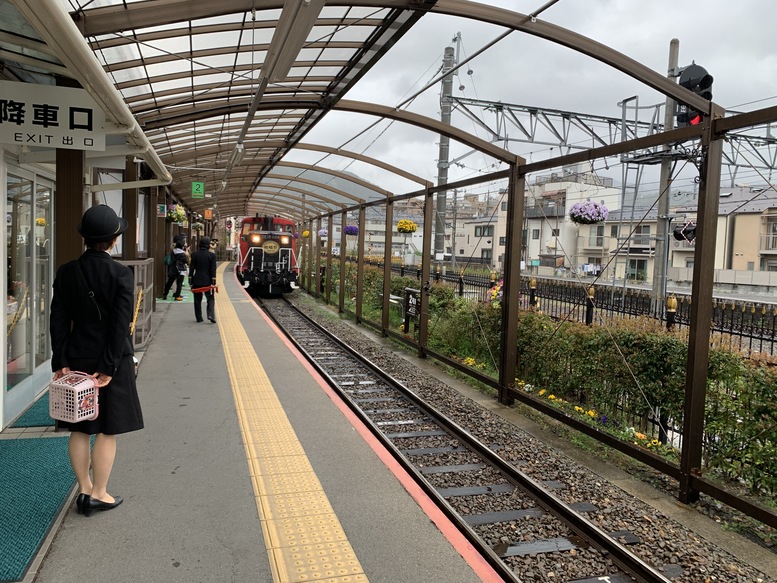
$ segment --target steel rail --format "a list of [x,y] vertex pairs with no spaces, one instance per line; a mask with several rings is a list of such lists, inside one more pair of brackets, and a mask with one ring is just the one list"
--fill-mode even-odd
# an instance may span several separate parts
[[[285,302],[309,325],[370,371],[384,383],[397,391],[414,406],[500,472],[512,485],[534,498],[540,506],[560,520],[578,535],[610,559],[627,574],[642,583],[670,583],[669,579],[637,556],[606,532],[566,504],[512,464],[508,462],[451,419],[435,410],[420,397],[296,308],[288,299],[284,298]],[[491,565],[505,575],[509,581],[520,581],[509,567],[482,539],[420,473],[352,399],[302,345],[265,309],[270,316],[311,363],[327,380],[336,392],[432,498],[436,501],[444,512],[461,530],[470,541],[480,549]]]

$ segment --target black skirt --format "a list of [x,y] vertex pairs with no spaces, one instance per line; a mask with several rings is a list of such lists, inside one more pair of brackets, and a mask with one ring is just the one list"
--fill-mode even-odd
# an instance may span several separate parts
[[[99,390],[99,415],[95,420],[72,423],[57,420],[57,428],[93,435],[100,433],[111,435],[125,433],[138,430],[144,427],[143,419],[137,390],[133,358],[130,354],[123,357],[116,373],[109,384]],[[94,359],[70,359],[70,370],[93,374],[98,362]]]

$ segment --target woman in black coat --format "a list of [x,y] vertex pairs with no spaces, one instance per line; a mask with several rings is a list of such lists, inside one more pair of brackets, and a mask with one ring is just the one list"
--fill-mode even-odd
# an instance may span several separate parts
[[[132,271],[112,258],[109,252],[128,225],[127,221],[118,217],[111,207],[100,205],[86,210],[78,227],[87,248],[79,258],[60,267],[54,280],[50,324],[52,347],[52,368],[55,380],[72,371],[80,371],[92,375],[99,389],[99,415],[95,420],[72,423],[58,422],[58,426],[70,430],[69,455],[80,489],[76,509],[88,517],[96,510],[109,510],[121,504],[122,497],[108,495],[107,486],[116,453],[116,434],[143,429],[143,420],[135,380],[132,343],[129,332],[134,310],[134,281]],[[95,435],[94,447],[90,450],[90,435]]]
[[193,291],[195,317],[197,322],[203,322],[201,301],[204,293],[206,299],[206,314],[211,323],[216,323],[215,314],[215,300],[214,289],[210,286],[216,286],[216,275],[217,261],[215,253],[210,250],[210,237],[203,236],[199,239],[198,250],[192,254],[189,282],[190,288],[193,290],[211,287],[206,291]]

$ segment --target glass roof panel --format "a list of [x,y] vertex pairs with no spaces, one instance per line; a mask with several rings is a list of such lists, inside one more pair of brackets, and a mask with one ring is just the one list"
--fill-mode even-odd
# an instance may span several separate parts
[[192,64],[194,69],[211,68],[215,68],[223,71],[234,65],[235,61],[235,53],[229,53],[203,57],[198,57],[196,61]]
[[[282,9],[262,10],[260,5],[255,12],[240,10],[227,14],[217,14],[233,5],[205,0],[190,0],[180,16],[169,12],[162,17],[172,22],[151,25],[162,4],[137,0],[59,0],[67,11],[80,10],[90,41],[103,41],[96,54],[108,71],[163,163],[182,167],[174,173],[173,192],[183,202],[197,207],[184,185],[202,173],[208,192],[218,192],[222,179],[230,184],[221,196],[234,208],[255,204],[249,191],[259,176],[285,174],[291,179],[299,173],[304,180],[326,184],[359,199],[374,200],[386,196],[379,187],[372,188],[323,171],[327,165],[347,172],[356,167],[366,173],[371,165],[317,152],[287,159],[322,163],[321,170],[303,170],[282,165],[291,144],[297,143],[325,116],[333,113],[316,105],[325,97],[336,100],[344,96],[356,71],[369,70],[384,47],[366,41],[394,44],[400,28],[395,23],[396,9],[371,6],[324,5],[316,23],[308,30],[301,30],[305,40],[301,46],[279,47],[280,53],[293,57],[292,65],[266,86],[261,84],[262,67],[275,36],[275,31]],[[295,186],[349,207],[355,201],[296,180]],[[232,168],[227,164],[238,141],[246,147],[241,164]],[[289,10],[296,0],[278,2]],[[192,15],[205,15],[190,21]]]

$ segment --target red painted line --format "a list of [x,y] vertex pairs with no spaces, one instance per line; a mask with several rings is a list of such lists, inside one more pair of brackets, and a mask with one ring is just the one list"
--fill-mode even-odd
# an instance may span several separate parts
[[[447,517],[374,435],[332,389],[327,382],[257,304],[252,302],[254,307],[282,341],[300,362],[386,466],[394,475],[451,544],[484,583],[503,583],[504,579],[500,576]],[[241,287],[248,298],[249,294]]]

